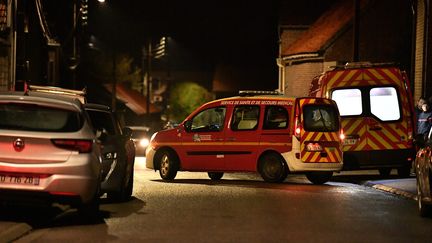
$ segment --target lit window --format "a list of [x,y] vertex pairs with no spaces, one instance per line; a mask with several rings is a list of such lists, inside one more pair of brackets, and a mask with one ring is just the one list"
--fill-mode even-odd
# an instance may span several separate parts
[[397,93],[396,89],[393,87],[379,87],[370,89],[370,105],[371,113],[381,120],[384,121],[392,121],[399,120],[401,117],[400,110]]
[[332,92],[332,96],[331,98],[336,102],[341,116],[349,116],[358,115],[362,114],[363,110],[362,109],[362,102],[361,91],[358,89],[337,89],[339,90],[335,90]]

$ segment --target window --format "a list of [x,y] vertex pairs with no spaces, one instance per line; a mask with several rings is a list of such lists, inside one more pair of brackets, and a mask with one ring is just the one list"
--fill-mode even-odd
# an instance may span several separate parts
[[31,104],[13,104],[9,103],[7,104],[0,104],[0,129],[5,129],[29,131],[65,132],[72,132],[77,131],[83,127],[83,120],[81,114],[77,111],[67,110]]
[[399,105],[397,92],[394,87],[377,87],[371,89],[369,93],[370,97],[370,105],[371,113],[379,119],[383,121],[393,121],[401,119],[400,109]]
[[304,127],[306,131],[326,131],[324,132],[338,131],[339,127],[339,122],[336,108],[332,106],[328,105],[307,105],[303,107],[304,123]]
[[331,98],[336,102],[341,116],[346,116],[361,115],[363,111],[362,108],[362,98],[360,89],[337,89],[339,90],[335,90],[332,92],[332,96]]
[[256,129],[258,125],[259,113],[260,107],[258,106],[239,106],[235,107],[231,124],[231,129],[236,131],[241,130],[252,130]]
[[110,113],[109,112],[92,110],[87,110],[88,113],[90,117],[91,121],[93,125],[96,129],[105,129],[108,135],[114,135],[116,134],[116,130]]
[[266,107],[264,124],[263,129],[283,129],[288,127],[288,114],[287,110],[283,107],[279,106],[270,106]]
[[196,132],[200,132],[207,131],[205,132],[214,131],[222,131],[225,119],[226,109],[225,107],[217,107],[208,109],[202,111],[192,118],[191,127],[191,131]]

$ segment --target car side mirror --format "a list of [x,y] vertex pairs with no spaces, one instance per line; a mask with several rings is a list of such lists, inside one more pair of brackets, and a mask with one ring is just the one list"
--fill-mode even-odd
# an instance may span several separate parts
[[104,142],[105,142],[108,136],[108,135],[107,131],[103,128],[99,129],[97,129],[96,132],[96,137],[99,141]]
[[184,125],[185,131],[190,132],[192,127],[192,122],[193,121],[189,120],[185,122]]
[[128,127],[124,127],[122,130],[124,136],[129,137],[129,139],[132,135],[132,129]]

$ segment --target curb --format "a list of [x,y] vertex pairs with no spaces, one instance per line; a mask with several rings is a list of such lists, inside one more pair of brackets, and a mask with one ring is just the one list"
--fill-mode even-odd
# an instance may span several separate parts
[[380,184],[376,184],[371,182],[367,182],[363,184],[369,187],[371,187],[375,189],[388,192],[394,194],[410,199],[417,201],[417,195],[412,193],[408,192],[398,189]]
[[32,230],[32,227],[29,225],[25,223],[16,223],[9,227],[5,230],[1,232],[0,233],[0,241],[1,243],[6,242],[12,242],[12,241],[17,239],[26,234]]

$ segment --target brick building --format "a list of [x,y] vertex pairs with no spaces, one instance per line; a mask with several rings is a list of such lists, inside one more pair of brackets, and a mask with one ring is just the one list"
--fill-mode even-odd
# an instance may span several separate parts
[[[426,44],[426,40],[420,41],[419,33],[424,33],[422,29],[414,28],[414,23],[428,23],[424,18],[422,22],[418,20],[418,16],[424,16],[424,10],[419,8],[425,3],[420,0],[416,2],[403,0],[369,0],[339,1],[330,1],[328,6],[321,6],[322,11],[314,20],[306,19],[301,24],[296,20],[284,18],[283,7],[280,24],[280,53],[277,60],[279,68],[279,89],[287,94],[293,96],[302,96],[307,95],[312,78],[327,70],[331,66],[343,64],[353,61],[391,62],[400,64],[410,75],[416,96],[428,91],[425,77],[421,77],[417,74],[421,61],[414,62],[413,52],[420,54],[419,43]],[[415,42],[414,33],[417,33],[417,42]],[[412,9],[417,9],[413,15]]]

